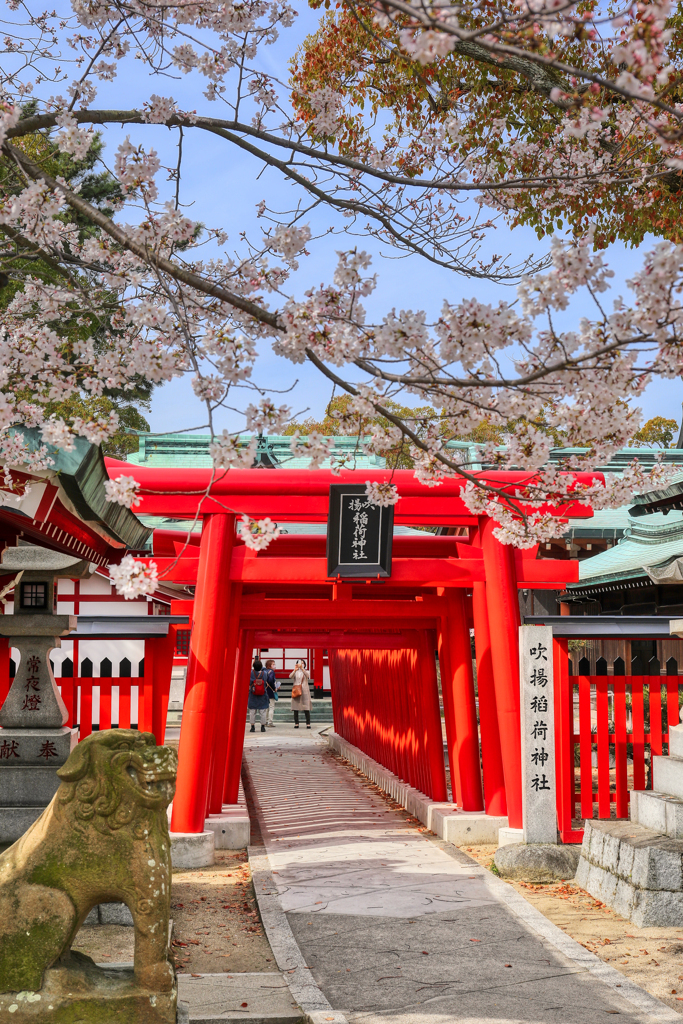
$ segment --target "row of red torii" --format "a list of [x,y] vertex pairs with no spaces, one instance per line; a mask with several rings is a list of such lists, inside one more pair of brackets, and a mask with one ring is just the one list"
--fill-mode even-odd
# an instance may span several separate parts
[[[328,578],[324,535],[284,534],[259,553],[246,548],[236,532],[236,516],[269,517],[280,524],[327,522],[330,483],[364,483],[367,471],[232,470],[212,483],[210,470],[145,468],[108,460],[110,476],[132,475],[140,485],[139,513],[183,520],[202,519],[202,531],[188,539],[183,530],[156,530],[153,555],[162,580],[196,587],[193,601],[173,601],[172,612],[189,612],[192,626],[179,749],[178,781],[171,826],[173,832],[201,833],[208,814],[220,814],[224,804],[237,804],[244,739],[250,661],[255,647],[307,647],[328,649],[335,731],[437,802],[447,801],[439,696],[434,651],[438,650],[447,744],[454,801],[465,810],[508,816],[511,827],[522,826],[518,640],[519,614],[518,588],[557,589],[577,579],[578,562],[537,558],[537,548],[517,551],[494,538],[495,521],[471,514],[460,498],[461,481],[448,479],[433,489],[420,484],[409,471],[373,471],[373,479],[395,482],[401,496],[395,508],[395,524],[463,527],[458,536],[395,536],[391,578],[354,581]],[[511,494],[530,479],[528,473],[489,473],[486,478]],[[577,502],[552,511],[559,516],[591,516],[591,511]],[[479,705],[478,729],[470,635],[474,626]]]

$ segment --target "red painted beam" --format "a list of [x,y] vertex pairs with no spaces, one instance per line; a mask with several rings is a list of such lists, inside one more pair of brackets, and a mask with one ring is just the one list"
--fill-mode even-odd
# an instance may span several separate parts
[[[483,578],[483,560],[447,559],[399,559],[392,559],[391,585],[445,586],[449,585],[471,586],[475,579]],[[234,553],[231,571],[231,579],[240,579],[246,583],[324,583],[327,579],[327,559],[301,559],[291,558],[271,559],[245,558],[240,568],[238,559],[242,552],[238,551]]]
[[[268,585],[289,584],[303,584],[318,585],[331,582],[327,574],[327,560],[323,558],[259,558],[252,552],[243,547],[233,552],[230,573],[230,580]],[[392,559],[391,585],[440,586],[471,586],[474,580],[483,580],[483,560],[479,559]],[[155,561],[161,581],[188,584],[196,584],[198,559],[181,557],[177,559],[157,558],[140,560],[144,562]]]
[[252,627],[251,622],[243,628],[263,629],[282,628],[292,626],[299,630],[303,620],[309,626],[312,621],[321,621],[328,627],[338,623],[354,622],[359,629],[367,630],[370,622],[373,628],[392,629],[401,628],[405,622],[420,620],[421,626],[424,621],[433,621],[443,611],[441,598],[426,597],[422,600],[397,600],[377,598],[369,600],[358,599],[343,601],[336,601],[301,598],[290,600],[279,598],[267,599],[263,594],[247,594],[243,596],[241,614],[243,619],[261,619]]
[[[364,483],[367,477],[396,484],[401,497],[395,508],[396,522],[436,522],[452,523],[460,518],[463,523],[474,524],[476,519],[461,501],[460,493],[465,481],[459,478],[444,479],[438,487],[429,488],[419,482],[411,470],[342,471],[338,476],[327,470],[277,470],[262,472],[234,469],[218,475],[211,486],[211,495],[219,499],[215,502],[203,496],[211,482],[212,470],[187,468],[177,469],[142,467],[107,459],[110,475],[114,478],[124,472],[140,483],[142,502],[137,508],[139,513],[172,515],[182,518],[192,518],[196,513],[225,512],[227,497],[232,510],[258,517],[269,515],[282,521],[324,521],[327,516],[330,483]],[[489,472],[478,476],[512,495],[520,488],[534,482],[534,474],[522,472]],[[593,511],[579,503],[568,503],[551,510],[558,516],[589,517]],[[576,473],[577,482],[586,483],[602,478],[601,474]]]
[[[230,579],[248,584],[279,585],[284,584],[317,585],[328,583],[326,559],[317,557],[262,557],[242,546],[235,548],[232,556]],[[416,588],[443,586],[471,587],[474,582],[485,582],[484,566],[482,558],[393,558],[390,582],[392,586],[410,586]],[[520,558],[516,551],[517,584],[519,588],[556,589],[578,580],[578,560],[534,560]],[[196,585],[198,562],[196,557],[183,556],[178,558],[166,558],[140,559],[144,562],[155,561],[162,582]]]
[[[278,523],[297,522],[325,523],[328,518],[328,497],[290,495],[286,494],[217,496],[216,500],[181,494],[143,496],[135,511],[139,514],[165,516],[181,519],[194,519],[197,514],[223,513],[228,505],[240,515],[246,514],[255,519],[269,517]],[[395,522],[400,525],[476,525],[477,517],[472,515],[458,497],[450,497],[426,502],[425,498],[406,498],[395,506]]]
[[346,631],[314,632],[280,632],[276,630],[255,630],[255,646],[277,648],[306,647],[332,649],[402,649],[414,646],[403,634],[369,633],[366,625],[365,631],[355,631],[351,629]]
[[[466,539],[447,536],[437,536],[424,533],[420,536],[393,536],[393,557],[412,558],[436,558],[443,557],[482,558],[481,549],[468,543]],[[284,556],[305,558],[325,556],[327,540],[325,534],[284,534],[258,554],[258,558],[278,558]],[[156,529],[153,535],[153,556],[176,558],[181,552],[183,557],[194,558],[199,556],[199,532],[188,535],[186,531]],[[239,548],[243,543],[239,537],[235,545]]]
[[[267,516],[280,523],[295,522],[328,522],[328,497],[289,495],[285,493],[273,495],[245,495],[206,497],[182,494],[156,495],[144,495],[134,511],[139,514],[165,516],[181,519],[194,519],[197,514],[223,513],[228,505],[239,515],[246,514],[253,518],[263,518]],[[395,524],[400,525],[426,525],[475,526],[478,520],[457,496],[424,495],[419,497],[403,497],[395,507]],[[592,510],[578,502],[552,511],[562,518],[587,518],[592,516]]]
[[[395,483],[402,497],[416,496],[425,498],[458,496],[466,481],[458,477],[443,480],[437,487],[429,487],[417,480],[412,470],[388,470],[384,469],[342,470],[338,475],[329,470],[285,469],[264,472],[247,469],[233,469],[223,473],[218,473],[210,492],[216,495],[270,495],[285,492],[300,496],[328,496],[330,483],[359,483],[369,476],[376,480]],[[143,494],[187,494],[193,492],[198,495],[204,493],[211,480],[212,471],[207,468],[151,468],[105,459],[111,476],[115,477],[125,471],[140,483]],[[522,486],[534,483],[535,473],[520,471],[492,471],[473,475],[513,494]],[[603,473],[576,473],[577,483],[590,483],[593,479],[604,480]]]
[[[538,544],[533,548],[514,551],[519,587],[552,588],[579,581],[579,560],[537,559]],[[393,545],[394,559],[458,558],[464,561],[483,558],[481,548],[470,544],[460,538],[425,535],[422,537],[394,536]],[[196,563],[199,552],[199,534],[190,535],[189,542],[183,530],[154,530],[154,554],[159,568],[165,563],[161,560],[165,557],[174,561],[182,551],[178,569],[177,582],[195,583]],[[326,549],[326,536],[314,534],[284,534],[263,551],[255,556],[258,560],[288,557],[305,559],[324,558]],[[238,539],[234,558],[254,557],[252,553],[247,553],[243,543]]]
[[556,589],[568,583],[579,582],[579,560],[541,559],[534,560],[521,557],[523,552],[515,551],[515,564],[518,587],[528,587],[536,589]]

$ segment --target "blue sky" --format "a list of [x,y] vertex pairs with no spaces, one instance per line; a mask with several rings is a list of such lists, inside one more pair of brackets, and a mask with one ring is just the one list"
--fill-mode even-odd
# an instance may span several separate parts
[[[257,181],[260,165],[224,141],[197,130],[185,132],[181,201],[190,217],[225,229],[230,237],[225,251],[244,251],[239,238],[243,230],[259,241],[263,223],[256,220],[256,206],[263,197],[271,208],[287,209],[295,204],[299,194],[272,169],[266,169]],[[379,275],[379,288],[367,303],[371,320],[389,309],[426,309],[429,315],[437,315],[444,297],[453,302],[472,296],[488,302],[511,297],[513,289],[459,276],[414,257],[397,259],[391,250],[386,255],[374,239],[345,239],[337,234],[312,242],[310,259],[303,259],[293,287],[300,296],[306,288],[330,279],[336,262],[335,251],[357,245],[373,253],[373,268]],[[212,116],[230,116],[220,104],[208,102],[202,95],[205,82],[193,76],[151,79],[140,61],[129,60],[126,72],[113,83],[99,83],[95,108],[137,108],[151,93],[174,97],[180,108]],[[266,342],[259,357],[254,377],[266,388],[293,389],[284,400],[298,413],[321,415],[330,396],[330,386],[311,366],[294,365],[274,355]],[[149,421],[155,433],[198,427],[205,423],[205,414],[185,377],[156,390]],[[105,159],[111,165],[117,145],[129,134],[133,141],[152,141],[165,165],[175,165],[178,132],[161,126],[109,126],[104,129]],[[260,60],[263,69],[287,81],[287,61],[308,32],[314,29],[320,15],[301,5],[293,28],[283,31],[276,45],[262,49]],[[539,257],[547,250],[547,241],[539,243],[531,229],[518,228],[512,231],[500,224],[487,244],[488,250],[520,257],[533,253]],[[683,391],[679,381],[659,381],[650,386],[642,403],[645,418],[662,414],[680,420]],[[615,273],[613,296],[627,293],[625,281],[642,264],[642,254],[618,244],[607,251],[606,258]],[[346,221],[331,211],[321,210],[309,221],[315,233],[331,226],[342,230]],[[588,312],[582,295],[562,318],[560,327],[567,327]],[[217,428],[241,429],[243,421],[231,412],[217,415]],[[230,400],[232,405],[243,404],[238,393]]]

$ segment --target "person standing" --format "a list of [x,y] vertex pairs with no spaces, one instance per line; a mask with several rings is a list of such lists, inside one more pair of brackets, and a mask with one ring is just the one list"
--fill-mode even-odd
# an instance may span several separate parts
[[306,668],[305,661],[302,659],[296,662],[295,668],[289,676],[293,680],[291,705],[293,709],[295,728],[299,728],[299,712],[303,710],[305,714],[307,730],[311,728],[310,721],[311,699],[309,685],[309,677]]
[[274,660],[267,660],[265,666],[267,677],[267,690],[269,698],[269,704],[268,719],[267,723],[268,727],[275,727],[274,718],[274,714],[276,703],[278,699],[277,692],[279,688],[280,684],[276,677],[274,669]]
[[249,711],[250,733],[255,732],[256,710],[260,712],[261,732],[266,732],[266,723],[269,706],[269,698],[267,690],[267,674],[258,656],[254,661],[250,677],[248,707]]

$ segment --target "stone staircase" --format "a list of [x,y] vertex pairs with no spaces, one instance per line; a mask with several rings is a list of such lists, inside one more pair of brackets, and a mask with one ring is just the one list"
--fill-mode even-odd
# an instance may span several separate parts
[[[317,724],[332,724],[333,720],[332,703],[330,699],[313,699],[311,709],[311,722]],[[293,713],[291,707],[290,697],[282,698],[282,687],[279,693],[279,699],[275,707],[274,722],[293,722]],[[300,712],[300,721],[303,722],[305,716]]]
[[653,756],[652,778],[653,784],[653,791],[634,791],[631,795],[631,820],[640,824],[649,829],[677,840],[683,840],[683,724],[670,729],[669,738],[669,756]]
[[630,797],[631,821],[586,821],[581,856],[575,880],[582,888],[640,927],[680,927],[683,922],[683,724],[669,729],[669,754],[652,757],[653,791],[632,791]]

